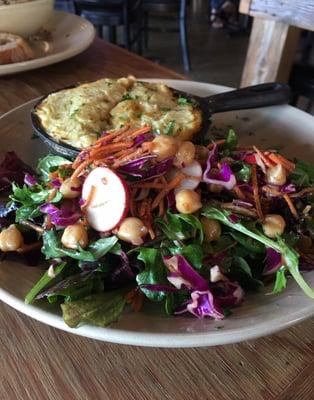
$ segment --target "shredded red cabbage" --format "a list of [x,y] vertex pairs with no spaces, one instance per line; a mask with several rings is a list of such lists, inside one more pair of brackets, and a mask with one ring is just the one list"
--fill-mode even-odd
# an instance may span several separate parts
[[282,265],[282,257],[280,253],[271,248],[266,248],[266,253],[265,268],[263,272],[263,275],[269,275],[275,273]]
[[24,177],[24,182],[27,186],[31,187],[37,184],[37,179],[35,177],[28,173],[26,173]]
[[167,279],[172,284],[178,289],[185,288],[203,290],[208,290],[208,282],[197,272],[194,269],[184,257],[180,255],[175,255],[173,256],[167,256],[163,258],[164,263],[166,266],[169,272]]
[[220,168],[219,173],[215,173],[212,167],[217,157],[217,147],[216,144],[210,152],[207,159],[206,167],[205,171],[203,175],[203,181],[210,184],[222,185],[225,189],[230,190],[236,185],[236,179],[230,167],[227,163],[222,163]]
[[202,291],[196,290],[191,293],[191,301],[188,302],[179,309],[175,311],[175,314],[181,314],[187,312],[189,312],[199,318],[203,318],[207,316],[214,318],[216,320],[220,320],[224,318],[224,315],[220,307],[215,300],[213,295],[209,289]]
[[0,192],[6,190],[10,188],[12,183],[14,182],[20,185],[22,185],[24,181],[25,174],[34,174],[34,171],[21,160],[18,157],[14,151],[4,153],[4,157],[0,163]]
[[62,204],[60,209],[51,203],[47,203],[40,206],[40,212],[50,215],[52,224],[58,226],[65,227],[76,223],[82,215],[81,212],[76,203],[70,200],[64,200]]

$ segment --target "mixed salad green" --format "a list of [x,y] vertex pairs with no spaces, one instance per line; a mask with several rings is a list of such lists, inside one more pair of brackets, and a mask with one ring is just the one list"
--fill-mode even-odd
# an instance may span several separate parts
[[199,318],[208,317],[223,319],[245,300],[246,293],[261,290],[265,285],[272,284],[274,294],[285,289],[288,277],[292,277],[308,297],[314,298],[314,291],[306,282],[306,272],[314,267],[314,167],[299,160],[290,161],[274,150],[263,151],[253,146],[240,147],[235,132],[231,129],[226,139],[199,145],[181,141],[171,136],[154,135],[148,127],[143,129],[124,128],[112,134],[104,133],[94,146],[81,152],[74,161],[59,156],[49,155],[39,160],[36,172],[23,163],[13,152],[7,153],[0,166],[0,189],[4,199],[0,204],[0,255],[2,259],[18,253],[26,257],[28,262],[46,266],[44,274],[25,296],[26,303],[46,302],[60,304],[64,320],[72,328],[85,323],[106,326],[119,318],[128,303],[137,312],[146,302],[157,302],[167,315],[191,314]]

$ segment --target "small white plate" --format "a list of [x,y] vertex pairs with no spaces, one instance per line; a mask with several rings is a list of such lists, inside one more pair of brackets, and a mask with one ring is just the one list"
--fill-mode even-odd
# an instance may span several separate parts
[[[191,316],[177,316],[169,317],[164,314],[162,304],[149,304],[140,314],[126,311],[118,322],[107,328],[103,328],[87,325],[71,330],[63,321],[59,310],[48,306],[28,305],[24,303],[24,296],[42,274],[42,270],[11,261],[0,263],[0,299],[25,314],[42,322],[72,333],[100,340],[131,345],[163,347],[193,347],[219,345],[251,339],[270,334],[308,318],[314,314],[314,301],[305,296],[293,280],[289,279],[287,289],[279,295],[264,295],[271,291],[271,287],[266,288],[264,293],[250,295],[241,307],[234,309],[233,314],[221,321],[215,321],[209,318],[199,320]],[[314,152],[314,120],[312,116],[290,106],[275,106],[257,110],[221,113],[214,116],[214,126],[227,132],[230,125],[234,127],[243,144],[253,143],[264,148],[281,145],[285,154],[291,157],[296,156],[308,161],[312,160]],[[0,118],[0,130],[1,134],[0,151],[14,150],[26,162],[35,166],[39,157],[48,152],[39,140],[31,140],[32,132],[29,115],[36,99],[15,109]],[[227,87],[188,81],[163,80],[164,83],[180,90],[203,96],[228,90]],[[314,271],[305,274],[309,284],[314,285]]]
[[0,76],[18,73],[24,71],[36,69],[62,61],[72,57],[82,52],[90,46],[95,37],[95,30],[92,24],[87,20],[73,14],[61,11],[54,11],[52,18],[50,20],[43,28],[52,33],[53,40],[52,44],[53,48],[51,53],[47,54],[40,54],[36,48],[34,53],[37,53],[38,57],[32,60],[10,64],[0,65]]

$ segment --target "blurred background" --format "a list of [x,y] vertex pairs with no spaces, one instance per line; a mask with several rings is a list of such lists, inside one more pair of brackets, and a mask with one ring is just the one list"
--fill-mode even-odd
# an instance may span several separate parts
[[[89,19],[96,27],[98,36],[128,49],[183,74],[193,80],[215,83],[233,87],[239,87],[252,82],[245,82],[244,67],[252,28],[253,18],[248,15],[239,13],[239,0],[124,0],[56,0],[55,8],[75,13]],[[314,69],[313,32],[303,29],[300,35],[294,56],[294,63],[288,78],[294,92],[293,104],[309,112],[314,113]]]

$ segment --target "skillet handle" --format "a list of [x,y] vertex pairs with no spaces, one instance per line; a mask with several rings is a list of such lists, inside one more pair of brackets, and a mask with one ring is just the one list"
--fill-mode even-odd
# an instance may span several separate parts
[[269,106],[282,104],[286,104],[289,102],[291,95],[290,88],[287,84],[273,83],[266,83],[235,90],[211,96],[206,98],[207,105],[211,114],[213,113],[244,109],[248,109]]

